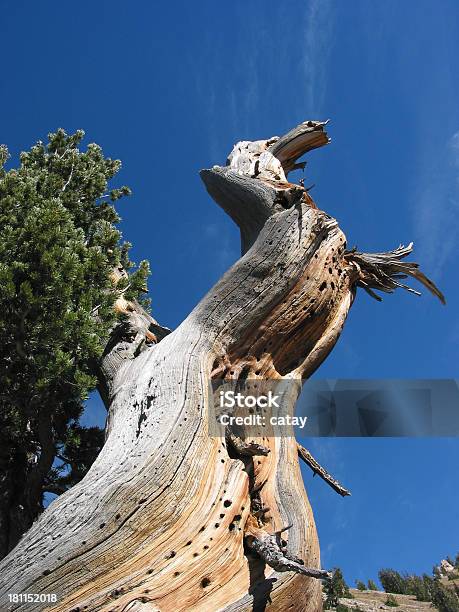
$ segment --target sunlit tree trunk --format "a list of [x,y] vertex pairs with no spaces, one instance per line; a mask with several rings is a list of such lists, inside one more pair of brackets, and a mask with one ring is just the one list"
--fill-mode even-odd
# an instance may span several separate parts
[[[415,264],[401,262],[412,246],[374,255],[346,251],[346,240],[336,221],[317,208],[304,186],[288,182],[287,176],[301,155],[328,142],[324,122],[305,122],[281,138],[236,144],[226,166],[200,172],[208,192],[240,227],[243,255],[174,332],[169,333],[134,305],[128,310],[133,323],[129,335],[115,331],[100,367],[101,386],[108,409],[106,445],[84,480],[52,503],[1,565],[1,609],[43,610],[44,603],[8,603],[6,592],[57,593],[58,602],[48,606],[54,611],[153,611],[320,610],[322,572],[316,528],[299,469],[297,443],[293,437],[274,437],[257,446],[249,441],[208,435],[207,422],[212,398],[208,382],[213,378],[291,379],[288,406],[291,415],[303,380],[310,376],[327,356],[340,335],[358,286],[390,292],[400,285],[399,274],[413,275],[442,299],[437,289],[420,273]],[[153,333],[159,342],[150,346],[142,345],[142,333]],[[272,534],[292,525],[281,537]]]

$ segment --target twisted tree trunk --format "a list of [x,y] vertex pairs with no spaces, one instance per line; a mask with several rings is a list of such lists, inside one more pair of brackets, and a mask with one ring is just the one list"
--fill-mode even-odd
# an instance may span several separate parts
[[[269,438],[261,444],[232,437],[209,437],[206,424],[212,399],[208,381],[213,377],[229,378],[291,379],[288,403],[291,414],[302,382],[320,365],[337,341],[359,284],[370,290],[391,291],[399,285],[399,274],[414,275],[442,299],[440,292],[412,265],[400,261],[412,248],[376,255],[346,252],[345,237],[334,219],[318,209],[303,186],[290,183],[286,177],[302,154],[329,142],[322,122],[305,122],[284,136],[264,141],[237,143],[225,165],[200,173],[209,193],[240,227],[243,255],[174,332],[164,329],[133,305],[128,310],[132,325],[127,334],[116,329],[101,365],[101,386],[109,412],[105,447],[83,481],[53,502],[1,565],[1,610],[103,611],[164,611],[321,610],[321,568],[316,528],[298,466],[298,449],[294,437]],[[7,593],[57,593],[56,604],[9,602]],[[149,346],[141,341],[153,333],[159,342]],[[305,461],[313,461],[303,448]]]

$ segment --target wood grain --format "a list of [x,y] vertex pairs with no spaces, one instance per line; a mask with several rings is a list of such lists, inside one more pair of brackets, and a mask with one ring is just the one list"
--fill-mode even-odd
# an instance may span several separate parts
[[319,547],[313,515],[304,487],[298,462],[297,444],[293,436],[254,440],[269,449],[269,454],[250,456],[228,448],[226,437],[210,437],[207,428],[211,400],[210,378],[290,379],[288,406],[292,415],[302,380],[311,375],[331,351],[340,334],[359,283],[371,284],[363,270],[375,271],[371,261],[346,251],[346,240],[336,221],[317,208],[304,187],[288,182],[287,175],[303,153],[328,142],[324,122],[305,122],[284,136],[254,143],[237,143],[226,166],[200,172],[208,192],[241,228],[242,256],[173,333],[136,311],[141,329],[153,331],[159,341],[132,352],[128,349],[133,339],[115,330],[100,366],[100,382],[109,411],[106,444],[84,480],[54,501],[0,566],[0,609],[42,611],[43,604],[7,604],[7,592],[58,593],[58,603],[48,608],[54,611],[156,611],[169,612],[196,611],[301,610],[315,612],[321,609],[321,580],[289,571],[275,571],[249,544],[255,528],[270,534],[287,525],[293,525],[284,536],[283,550],[312,569],[321,570]]

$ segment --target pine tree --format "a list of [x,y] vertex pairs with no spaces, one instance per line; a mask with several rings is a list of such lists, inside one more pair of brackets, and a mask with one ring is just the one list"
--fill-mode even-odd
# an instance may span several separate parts
[[338,606],[340,598],[352,598],[349,588],[344,579],[342,572],[339,568],[334,568],[332,578],[324,584],[323,590],[326,595],[325,608],[326,609],[334,608]]
[[407,579],[402,576],[398,571],[391,569],[386,568],[379,571],[379,579],[383,587],[384,591],[388,593],[405,594],[406,590]]
[[376,584],[373,580],[369,579],[368,582],[368,590],[378,591],[378,588]]
[[459,599],[455,591],[446,587],[438,580],[434,580],[432,587],[432,604],[441,612],[459,612]]
[[433,580],[433,578],[425,574],[421,576],[413,575],[408,577],[406,587],[406,593],[408,594],[415,595],[418,601],[431,601],[431,591]]
[[[116,319],[113,304],[122,291],[126,297],[140,298],[149,271],[147,262],[142,262],[135,273],[128,255],[130,244],[121,242],[121,235],[116,226],[120,219],[112,203],[131,192],[127,187],[108,190],[108,183],[119,170],[121,162],[104,157],[99,145],[89,144],[84,153],[78,147],[84,135],[83,130],[69,136],[61,129],[49,136],[47,145],[39,142],[28,151],[21,154],[19,168],[6,171],[4,167],[10,155],[5,145],[0,148],[0,473],[0,557],[6,554],[43,509],[43,497],[46,492],[60,494],[82,479],[101,447],[104,433],[97,428],[84,428],[79,423],[84,401],[96,384],[95,365],[104,348],[109,332]],[[113,282],[113,270],[122,266],[127,272],[124,282]]]

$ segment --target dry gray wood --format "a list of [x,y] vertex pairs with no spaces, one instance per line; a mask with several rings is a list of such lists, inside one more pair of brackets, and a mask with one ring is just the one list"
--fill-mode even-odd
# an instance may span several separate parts
[[263,445],[252,441],[243,441],[240,437],[233,433],[228,426],[226,429],[226,439],[236,453],[241,457],[262,455],[265,456],[270,452],[270,449]]
[[444,304],[446,304],[445,297],[435,284],[420,271],[418,263],[401,261],[413,251],[413,242],[406,246],[400,245],[397,249],[384,253],[362,253],[354,249],[345,255],[346,259],[354,265],[358,275],[357,286],[361,286],[376,300],[381,301],[381,297],[374,293],[374,289],[387,293],[391,293],[398,288],[402,288],[420,297],[421,293],[400,282],[400,279],[404,279],[410,276],[416,279],[423,285]]
[[284,550],[282,550],[275,535],[263,533],[256,536],[250,535],[246,537],[248,545],[265,563],[279,572],[285,572],[289,571],[317,579],[324,580],[331,578],[331,573],[323,570],[319,570],[315,568],[307,568],[301,559],[293,558]]
[[350,491],[344,487],[333,477],[323,467],[313,456],[310,451],[298,443],[298,452],[299,456],[313,471],[315,476],[317,474],[339,494],[344,497],[351,495]]
[[[294,566],[270,568],[262,552],[246,554],[245,546],[257,532],[272,533],[289,523],[287,560],[301,559],[305,566],[322,578],[318,540],[313,515],[303,486],[294,437],[253,440],[270,450],[266,455],[233,457],[228,452],[225,437],[209,437],[207,423],[211,401],[209,381],[212,375],[235,380],[239,377],[292,381],[285,400],[292,415],[302,380],[308,377],[328,355],[339,336],[359,285],[378,289],[396,287],[398,254],[388,260],[346,251],[346,240],[336,221],[318,209],[304,187],[288,182],[287,176],[303,153],[328,142],[324,122],[305,122],[283,137],[236,145],[226,166],[200,172],[208,192],[240,227],[243,255],[172,334],[135,308],[128,316],[135,320],[133,329],[115,330],[100,366],[100,383],[109,412],[106,443],[90,471],[78,485],[54,501],[0,565],[0,610],[43,610],[42,604],[8,604],[7,592],[57,593],[54,612],[152,610],[167,612],[264,609],[316,611],[321,609],[321,584],[316,578],[291,571]],[[157,336],[158,343],[138,342],[149,332]]]

